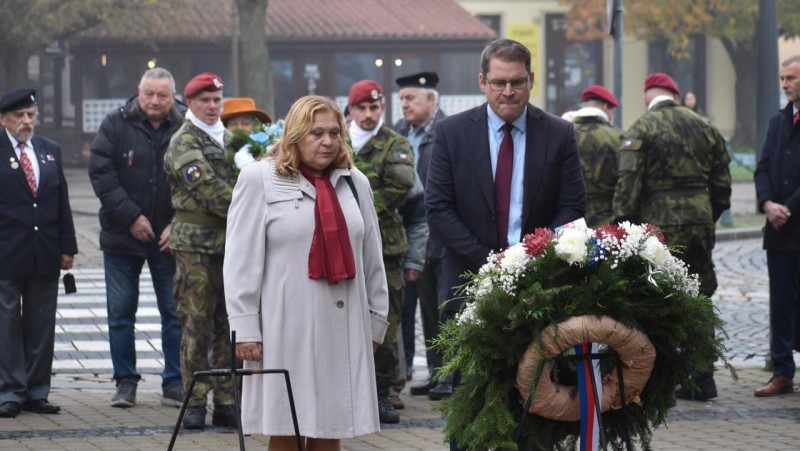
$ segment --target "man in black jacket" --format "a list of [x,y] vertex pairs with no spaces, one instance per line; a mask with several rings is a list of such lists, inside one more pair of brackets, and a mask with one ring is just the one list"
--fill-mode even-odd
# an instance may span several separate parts
[[175,83],[171,74],[161,67],[145,71],[138,88],[138,94],[105,118],[93,143],[90,160],[89,173],[93,188],[101,203],[99,218],[101,226],[100,244],[104,257],[110,348],[117,390],[111,401],[113,407],[132,407],[135,403],[137,385],[142,376],[137,372],[134,326],[139,294],[139,279],[143,265],[147,261],[155,291],[162,324],[162,347],[165,365],[162,375],[162,405],[180,406],[183,399],[179,356],[181,339],[181,324],[174,307],[173,298],[175,263],[169,252],[170,221],[173,215],[170,192],[163,165],[164,155],[173,134],[182,124],[185,108],[175,103]]
[[771,338],[770,347],[773,376],[765,385],[754,392],[756,397],[768,397],[793,392],[793,378],[795,374],[795,364],[792,351],[799,348],[798,331],[800,324],[800,250],[800,222],[794,218],[800,211],[800,124],[800,54],[787,58],[781,65],[780,78],[788,103],[785,108],[777,112],[770,121],[768,132],[755,173],[755,181],[758,207],[767,215],[763,245],[766,250],[770,289],[770,318]]

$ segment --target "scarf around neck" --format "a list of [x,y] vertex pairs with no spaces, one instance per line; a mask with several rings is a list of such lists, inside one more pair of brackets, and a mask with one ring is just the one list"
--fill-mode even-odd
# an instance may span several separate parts
[[327,279],[328,283],[332,285],[346,279],[351,279],[355,277],[355,263],[346,222],[334,188],[329,179],[330,169],[326,170],[321,178],[314,176],[310,168],[301,163],[300,170],[304,177],[313,184],[316,190],[315,212],[315,228],[309,255],[308,270],[310,279]]
[[225,147],[224,142],[225,127],[219,118],[216,123],[212,125],[208,125],[195,116],[190,109],[187,109],[186,115],[186,119],[190,121],[194,125],[203,131],[223,148]]
[[355,121],[351,122],[349,131],[352,145],[354,152],[358,153],[361,149],[371,138],[377,134],[385,122],[382,115],[377,125],[371,130],[365,130],[358,126]]

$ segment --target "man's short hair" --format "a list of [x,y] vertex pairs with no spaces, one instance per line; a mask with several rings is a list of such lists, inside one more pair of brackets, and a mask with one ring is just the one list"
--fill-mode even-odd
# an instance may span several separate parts
[[523,62],[526,70],[529,74],[531,71],[531,52],[523,45],[516,41],[508,39],[497,39],[487,45],[482,54],[481,59],[481,68],[484,75],[488,74],[491,59],[496,58],[505,62]]
[[153,79],[162,80],[164,79],[169,80],[171,87],[171,92],[174,94],[176,91],[176,86],[175,81],[173,77],[170,72],[163,68],[158,67],[150,69],[145,72],[140,80],[139,87],[141,87],[147,79]]
[[786,67],[794,63],[800,63],[800,55],[792,55],[784,60],[781,64],[782,67]]

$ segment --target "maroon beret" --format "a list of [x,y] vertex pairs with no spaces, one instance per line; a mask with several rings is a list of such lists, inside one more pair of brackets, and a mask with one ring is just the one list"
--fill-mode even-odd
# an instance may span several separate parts
[[669,90],[673,92],[677,95],[681,95],[677,84],[670,76],[665,73],[653,73],[648,76],[645,81],[645,91],[646,91],[652,88],[661,88]]
[[221,78],[215,74],[206,72],[197,75],[188,82],[183,93],[184,99],[188,99],[204,91],[218,91],[223,89],[223,83]]
[[614,107],[618,107],[618,101],[614,95],[601,85],[591,85],[582,92],[581,101],[594,100],[599,100],[607,103]]
[[349,91],[348,101],[348,105],[354,105],[365,101],[372,102],[383,98],[383,91],[381,86],[376,82],[372,80],[360,80],[352,85]]

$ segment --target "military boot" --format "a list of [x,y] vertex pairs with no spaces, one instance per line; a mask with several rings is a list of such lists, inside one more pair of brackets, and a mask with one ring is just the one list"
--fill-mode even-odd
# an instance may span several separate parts
[[390,394],[390,388],[387,386],[378,386],[378,402],[380,423],[386,423],[388,424],[399,423],[399,414],[393,406],[389,396]]

